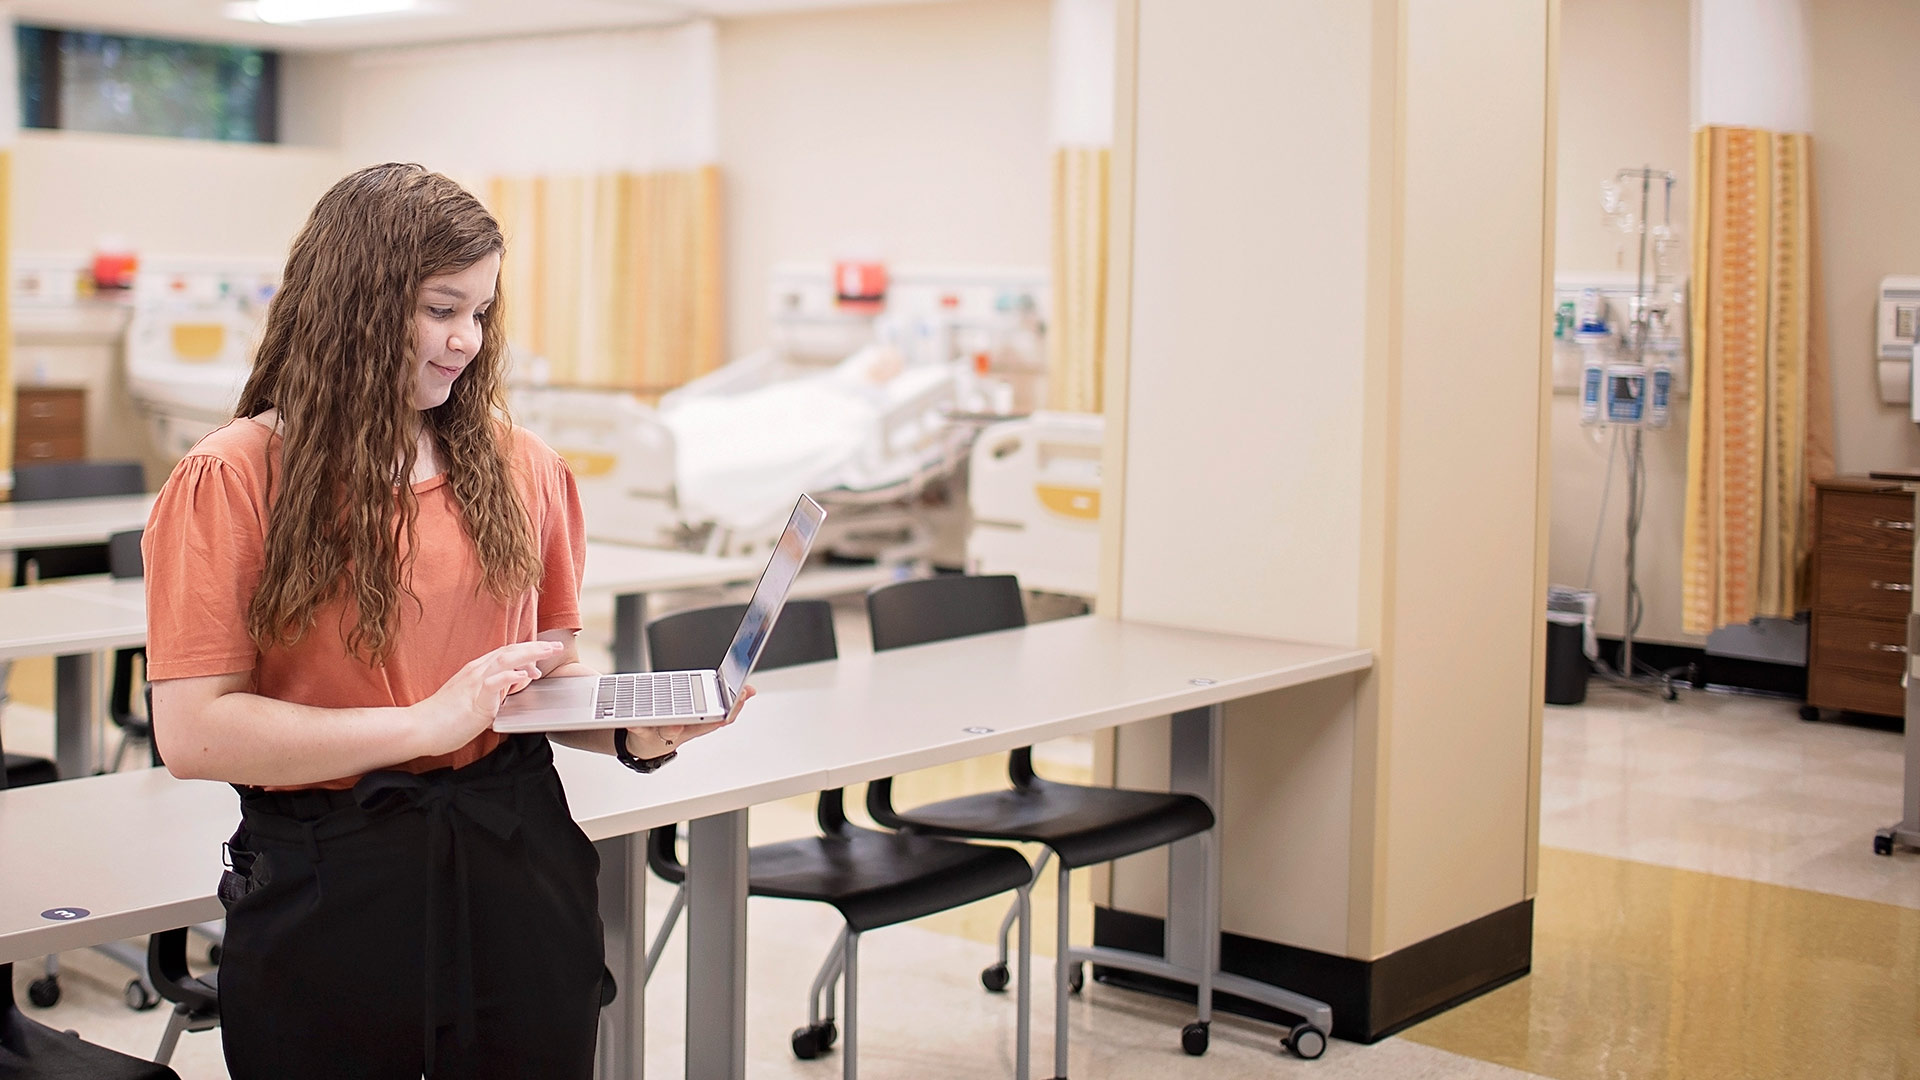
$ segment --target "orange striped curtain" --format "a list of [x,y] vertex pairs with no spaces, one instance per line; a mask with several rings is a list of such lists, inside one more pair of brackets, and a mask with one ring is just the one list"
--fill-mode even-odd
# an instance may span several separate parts
[[1683,626],[1688,633],[1701,634],[1758,617],[1791,617],[1806,605],[1813,480],[1831,474],[1833,468],[1831,390],[1817,268],[1809,135],[1711,126],[1695,133],[1693,184],[1693,268],[1690,338],[1693,371],[1683,561]]
[[722,361],[721,184],[717,165],[688,170],[567,177],[496,178],[487,183],[488,200],[507,234],[508,254],[501,272],[509,305],[509,332],[518,350],[545,359],[552,384],[627,389],[653,396],[718,367]]
[[1048,332],[1048,409],[1098,413],[1102,411],[1106,313],[1110,150],[1104,147],[1065,147],[1052,152],[1052,273],[1054,318]]

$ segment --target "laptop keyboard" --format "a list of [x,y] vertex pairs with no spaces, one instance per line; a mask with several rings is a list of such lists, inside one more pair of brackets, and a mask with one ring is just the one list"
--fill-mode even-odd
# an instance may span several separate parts
[[706,711],[705,696],[695,675],[689,672],[665,672],[661,673],[633,673],[602,676],[598,686],[595,717],[599,719],[641,719],[663,716],[698,715]]

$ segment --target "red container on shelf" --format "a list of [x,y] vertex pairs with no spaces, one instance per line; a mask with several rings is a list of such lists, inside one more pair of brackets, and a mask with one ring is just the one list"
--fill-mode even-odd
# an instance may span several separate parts
[[131,251],[102,249],[96,252],[93,259],[92,272],[95,288],[101,290],[129,289],[133,287],[138,264],[137,255]]

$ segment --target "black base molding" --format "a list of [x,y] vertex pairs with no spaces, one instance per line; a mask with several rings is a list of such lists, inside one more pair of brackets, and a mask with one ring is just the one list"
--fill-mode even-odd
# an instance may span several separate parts
[[[1221,969],[1281,987],[1327,1002],[1334,1013],[1334,1037],[1370,1044],[1530,972],[1533,903],[1530,899],[1372,961],[1361,961],[1229,933],[1222,934]],[[1161,918],[1096,906],[1094,944],[1162,955],[1164,932]],[[1195,989],[1182,983],[1096,966],[1093,977],[1112,985],[1193,1001]],[[1221,993],[1215,999],[1215,1009],[1279,1024],[1297,1020],[1265,1005]]]
[[[1710,654],[1700,647],[1636,641],[1634,648],[1635,667],[1644,665],[1663,671],[1672,671],[1684,686],[1690,668],[1694,687],[1723,686],[1805,700],[1807,688],[1807,668],[1801,666]],[[1598,638],[1600,656],[1617,670],[1621,643],[1619,639]]]

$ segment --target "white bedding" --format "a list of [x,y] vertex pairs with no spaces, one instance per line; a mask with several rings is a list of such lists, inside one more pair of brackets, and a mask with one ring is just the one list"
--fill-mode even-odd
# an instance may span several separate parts
[[786,516],[798,494],[841,487],[869,489],[906,479],[923,463],[916,435],[938,418],[893,416],[954,379],[951,370],[933,365],[901,369],[889,350],[864,350],[829,371],[733,394],[682,398],[660,416],[675,437],[677,482],[683,512],[689,520],[710,519],[732,528],[751,528]]

